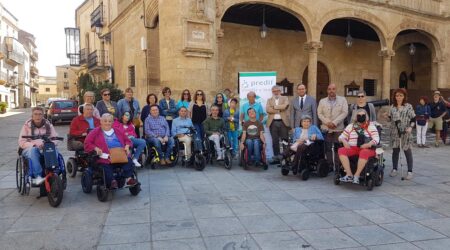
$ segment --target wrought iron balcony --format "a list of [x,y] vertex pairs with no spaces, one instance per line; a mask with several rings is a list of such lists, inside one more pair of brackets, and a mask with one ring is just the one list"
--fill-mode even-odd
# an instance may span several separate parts
[[30,54],[30,58],[34,61],[38,61],[39,56],[38,58],[38,52],[34,50],[32,50]]
[[24,62],[23,51],[23,47],[21,43],[13,37],[5,37],[5,40],[7,55],[5,62],[14,67],[18,65],[19,64],[23,64]]
[[89,54],[88,59],[88,67],[90,71],[99,71],[108,69],[110,65],[109,66],[108,54],[106,50],[96,50]]
[[30,73],[32,77],[34,77],[38,75],[39,73],[39,71],[36,66],[32,65],[30,65]]
[[91,29],[97,27],[103,27],[104,25],[104,9],[103,4],[100,4],[91,14]]
[[86,65],[88,62],[89,53],[89,49],[88,48],[84,48],[80,50],[80,65]]

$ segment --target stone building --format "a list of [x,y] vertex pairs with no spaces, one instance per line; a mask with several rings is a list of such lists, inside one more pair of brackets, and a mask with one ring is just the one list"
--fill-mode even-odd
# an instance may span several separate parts
[[59,97],[57,90],[57,86],[56,77],[54,77],[40,76],[38,82],[38,87],[37,104],[47,104],[47,100],[50,98],[54,98]]
[[86,0],[75,12],[78,37],[73,44],[80,46],[71,57],[74,65],[80,65],[85,72],[89,72],[98,80],[111,79],[122,88],[133,87],[141,103],[148,92],[160,93],[162,87],[170,85],[177,99],[184,88],[205,90],[210,94],[228,88],[236,92],[238,88],[238,72],[253,71],[277,71],[277,82],[283,81],[289,87],[302,82],[307,84],[310,95],[321,97],[326,95],[326,86],[330,83],[337,83],[339,95],[351,95],[354,88],[366,89],[371,99],[389,98],[391,89],[404,86],[411,93],[428,93],[432,90],[450,88],[450,1],[432,0],[425,1],[407,0],[319,0],[311,1],[289,0],[186,0],[180,1],[146,0],[128,0],[114,1]]
[[37,67],[38,56],[37,47],[35,43],[35,36],[23,30],[19,30],[18,37],[19,42],[23,45],[24,49],[24,64],[18,66],[18,77],[19,99],[20,105],[25,108],[32,106],[36,106],[36,101],[38,86],[38,81],[39,71]]
[[56,72],[57,92],[59,97],[61,97],[69,99],[76,99],[77,97],[78,92],[77,87],[77,77],[78,69],[69,65],[59,65],[61,66],[56,66]]

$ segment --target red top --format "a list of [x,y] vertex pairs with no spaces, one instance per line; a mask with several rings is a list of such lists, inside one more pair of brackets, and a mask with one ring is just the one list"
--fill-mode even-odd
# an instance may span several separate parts
[[122,123],[117,119],[115,119],[113,126],[113,128],[117,128],[122,130],[125,134],[127,136],[132,136],[136,138],[138,137],[135,131],[135,127],[132,122],[127,125]]
[[[69,134],[73,136],[80,136],[84,133],[88,133],[87,132],[89,128],[89,124],[86,120],[83,115],[79,115],[79,116],[74,117],[70,125],[70,129]],[[94,122],[94,127],[96,127],[96,128],[100,126],[100,121],[98,118],[94,117],[93,116]],[[77,138],[78,141],[84,142],[85,138],[84,137],[82,138]]]

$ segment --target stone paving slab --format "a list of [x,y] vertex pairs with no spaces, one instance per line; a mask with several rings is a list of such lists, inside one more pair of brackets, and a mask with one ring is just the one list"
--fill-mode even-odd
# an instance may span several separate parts
[[[450,167],[448,163],[449,146],[425,149],[413,148],[415,178],[410,181],[401,181],[399,177],[392,178],[388,176],[391,166],[390,149],[386,150],[386,172],[384,184],[370,192],[361,186],[349,185],[334,186],[331,174],[324,178],[312,177],[307,181],[302,181],[296,176],[282,176],[279,168],[271,165],[268,171],[256,170],[246,171],[237,166],[229,171],[219,164],[214,166],[208,165],[203,172],[181,167],[155,169],[138,169],[142,190],[138,197],[131,196],[128,190],[118,190],[112,194],[107,202],[98,202],[95,192],[85,195],[80,188],[80,174],[74,178],[69,178],[63,201],[58,208],[50,207],[46,198],[36,199],[39,190],[33,188],[29,196],[21,196],[15,189],[15,162],[17,155],[16,130],[30,114],[29,112],[4,118],[0,124],[0,198],[0,249],[184,249],[270,249],[379,249],[450,249]],[[74,154],[65,150],[65,142],[58,148],[66,159]],[[68,125],[59,125],[55,127],[62,136],[67,133]]]

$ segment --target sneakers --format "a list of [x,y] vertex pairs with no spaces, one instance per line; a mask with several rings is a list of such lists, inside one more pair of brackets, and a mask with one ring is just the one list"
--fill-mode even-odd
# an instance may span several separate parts
[[112,180],[111,183],[111,184],[110,188],[113,189],[117,189],[118,188],[118,184],[116,180]]
[[398,174],[396,169],[393,169],[390,174],[391,178],[392,177],[398,176],[396,175]]
[[166,164],[169,165],[173,162],[169,159],[165,159]]
[[138,160],[134,158],[133,160],[132,160],[135,167],[141,167],[142,166],[138,161]]
[[166,165],[167,164],[165,159],[161,159],[160,161],[160,165]]
[[223,160],[224,156],[223,152],[222,151],[218,151],[217,154],[217,159],[218,161]]
[[135,186],[137,183],[137,181],[133,178],[130,177],[126,179],[126,182],[124,187],[126,187]]
[[413,173],[412,172],[408,172],[405,179],[407,180],[411,180],[413,177]]
[[357,176],[354,176],[353,178],[353,182],[351,183],[355,184],[359,184],[360,183],[359,178],[361,177]]
[[32,179],[32,184],[35,185],[39,185],[45,181],[45,178],[41,177],[42,176],[37,176],[37,177]]
[[354,180],[353,176],[346,176],[348,175],[345,176],[340,178],[339,180],[342,182],[353,182]]

